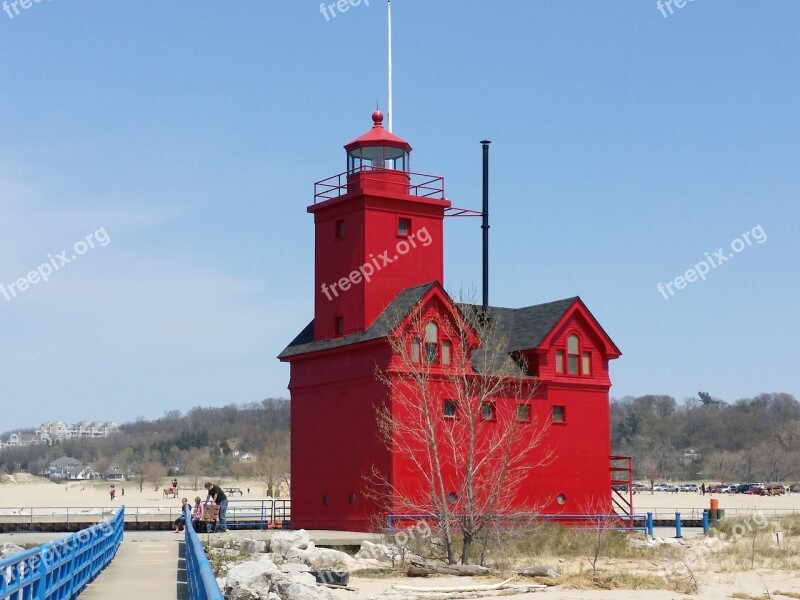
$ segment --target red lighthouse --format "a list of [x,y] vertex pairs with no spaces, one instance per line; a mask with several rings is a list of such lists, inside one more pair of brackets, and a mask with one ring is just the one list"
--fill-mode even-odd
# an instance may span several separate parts
[[[379,501],[368,493],[368,474],[379,472],[396,485],[412,489],[416,483],[407,458],[382,441],[375,410],[394,403],[393,392],[376,378],[376,371],[393,374],[398,360],[389,340],[416,314],[457,313],[461,310],[443,290],[443,220],[450,203],[445,197],[443,178],[414,173],[409,169],[411,145],[382,127],[383,115],[375,111],[371,130],[346,145],[347,171],[316,184],[314,203],[308,209],[315,221],[315,317],[278,357],[290,363],[291,425],[292,524],[296,528],[366,530],[386,520],[396,504]],[[491,307],[491,314],[502,320],[508,357],[523,357],[528,368],[518,376],[537,392],[523,413],[549,425],[545,441],[553,459],[522,480],[516,495],[521,511],[534,504],[545,513],[576,513],[591,500],[594,510],[611,511],[611,476],[608,362],[621,353],[578,297],[517,309]],[[480,349],[480,339],[461,349],[445,330],[434,329],[421,348],[416,346],[416,360],[429,362],[436,372],[446,374],[452,356]],[[513,398],[497,398],[497,412],[521,413]]]

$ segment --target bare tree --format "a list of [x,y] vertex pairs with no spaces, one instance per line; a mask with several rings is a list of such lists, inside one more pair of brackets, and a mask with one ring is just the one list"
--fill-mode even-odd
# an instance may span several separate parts
[[649,449],[641,462],[641,471],[649,483],[652,492],[656,480],[665,477],[671,472],[674,461],[674,449],[666,443],[657,443]]
[[[431,306],[417,306],[405,323],[388,338],[395,359],[387,372],[378,370],[377,377],[389,388],[389,401],[378,409],[378,423],[385,441],[396,454],[406,457],[414,484],[403,488],[408,479],[391,479],[374,469],[370,481],[373,494],[404,514],[431,515],[448,562],[467,564],[473,559],[473,544],[485,557],[485,545],[491,538],[485,531],[498,525],[496,520],[521,509],[511,504],[526,476],[551,460],[551,452],[541,446],[547,427],[538,421],[529,402],[537,391],[536,379],[528,376],[524,356],[508,356],[506,332],[498,314],[485,318],[477,307],[462,305],[447,315]],[[447,340],[452,344],[443,348],[436,340]],[[538,506],[528,506],[525,511],[535,513]]]
[[716,480],[723,484],[731,481],[737,470],[738,462],[737,457],[734,453],[728,452],[719,452],[709,456],[706,460],[706,472],[712,476]]
[[288,432],[276,431],[269,435],[257,455],[253,470],[255,474],[269,488],[269,494],[273,493],[273,488],[282,482],[289,483],[290,458],[290,446]]

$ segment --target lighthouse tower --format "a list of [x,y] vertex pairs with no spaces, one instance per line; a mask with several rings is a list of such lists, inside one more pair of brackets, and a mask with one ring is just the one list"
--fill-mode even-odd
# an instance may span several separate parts
[[406,141],[384,129],[382,112],[377,111],[372,115],[373,125],[369,131],[346,145],[347,168],[345,172],[316,184],[315,203],[306,209],[315,216],[315,302],[314,341],[346,336],[365,331],[400,291],[421,283],[433,281],[443,282],[443,213],[450,204],[444,197],[442,177],[412,176],[409,169],[411,147]]
[[376,469],[387,476],[392,471],[392,456],[379,435],[375,409],[387,399],[387,388],[375,379],[375,370],[387,368],[392,358],[381,315],[394,312],[400,304],[407,311],[410,291],[443,279],[443,219],[450,202],[444,197],[444,178],[410,172],[411,144],[383,128],[383,113],[375,111],[371,129],[345,146],[347,170],[315,184],[314,203],[307,208],[315,222],[315,258],[314,319],[278,357],[291,364],[290,388],[292,404],[291,427],[292,527],[367,530],[383,508],[368,495],[366,479]]

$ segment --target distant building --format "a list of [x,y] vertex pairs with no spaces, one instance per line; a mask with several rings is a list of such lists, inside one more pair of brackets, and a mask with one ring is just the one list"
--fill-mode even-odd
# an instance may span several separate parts
[[107,471],[103,475],[104,479],[111,481],[115,481],[122,482],[126,481],[126,475],[124,470],[118,465],[112,463],[109,467]]
[[69,457],[62,457],[51,462],[48,467],[48,474],[51,479],[74,479],[78,473],[83,472],[86,466],[76,459]]
[[51,445],[62,440],[81,438],[103,438],[118,431],[119,427],[116,423],[108,421],[83,421],[77,424],[69,425],[62,421],[48,421],[43,423],[34,432],[12,433],[6,441],[0,440],[0,450],[9,447],[22,447],[34,444],[44,444]]

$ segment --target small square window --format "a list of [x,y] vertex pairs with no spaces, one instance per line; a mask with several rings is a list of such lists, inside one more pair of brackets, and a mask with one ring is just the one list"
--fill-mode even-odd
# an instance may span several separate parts
[[442,349],[441,347],[442,355],[442,365],[451,365],[452,343],[446,340],[442,342]]
[[522,422],[531,422],[531,408],[529,404],[517,404],[517,421]]
[[565,416],[566,411],[564,406],[552,406],[552,423],[566,423]]
[[563,373],[564,369],[564,354],[563,350],[556,350],[555,361],[555,368],[557,373]]
[[345,236],[345,219],[337,219],[335,222],[335,239],[343,239]]
[[337,336],[344,336],[344,320],[343,316],[337,316],[334,320],[334,334]]
[[443,407],[443,416],[446,418],[455,418],[457,409],[456,400],[444,400]]
[[591,375],[591,354],[588,352],[584,352],[582,355],[582,375]]
[[496,405],[492,402],[484,402],[481,406],[481,419],[484,421],[492,421],[496,420]]
[[398,236],[406,236],[410,235],[411,229],[411,219],[407,218],[398,218]]

